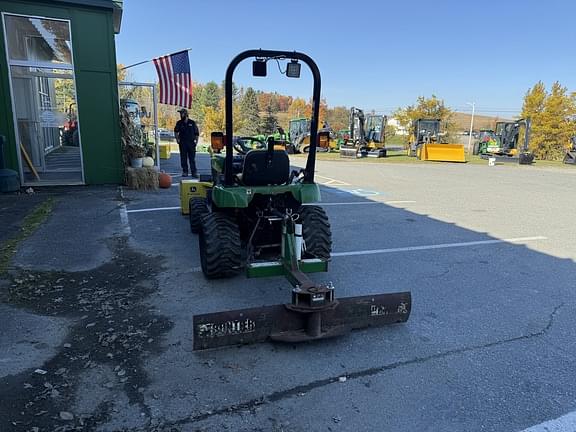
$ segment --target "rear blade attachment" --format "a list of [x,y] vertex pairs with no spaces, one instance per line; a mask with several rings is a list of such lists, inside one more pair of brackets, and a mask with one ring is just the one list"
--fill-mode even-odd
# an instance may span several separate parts
[[[326,298],[322,306],[317,307],[312,305],[315,300],[312,296],[310,304],[306,304],[293,293],[292,304],[269,306],[198,315],[193,316],[194,350],[203,350],[236,345],[258,343],[270,340],[291,343],[323,339],[345,334],[353,330],[406,322],[409,317],[411,309],[411,292],[373,295],[335,299]],[[323,290],[315,294],[317,298],[325,294]],[[329,290],[324,290],[330,295]]]

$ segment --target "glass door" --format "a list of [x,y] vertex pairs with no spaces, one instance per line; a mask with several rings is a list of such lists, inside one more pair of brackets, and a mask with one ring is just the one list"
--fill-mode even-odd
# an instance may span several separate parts
[[70,26],[68,21],[4,14],[3,16],[8,54],[14,117],[20,156],[21,174],[25,184],[74,184],[83,183],[83,167],[78,116],[77,111]]

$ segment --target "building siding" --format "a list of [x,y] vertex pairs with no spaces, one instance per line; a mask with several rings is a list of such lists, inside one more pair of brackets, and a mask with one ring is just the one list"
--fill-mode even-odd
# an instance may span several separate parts
[[[98,184],[121,183],[123,179],[123,169],[121,155],[121,139],[119,127],[118,92],[113,18],[112,9],[75,6],[66,6],[59,4],[49,5],[44,2],[0,0],[0,11],[18,14],[71,20],[71,26],[78,109],[78,115],[83,155],[85,179],[86,184]],[[5,154],[9,167],[18,170],[17,149],[9,87],[9,76],[2,28],[0,47],[1,51],[0,78],[0,133],[6,136],[8,141]]]

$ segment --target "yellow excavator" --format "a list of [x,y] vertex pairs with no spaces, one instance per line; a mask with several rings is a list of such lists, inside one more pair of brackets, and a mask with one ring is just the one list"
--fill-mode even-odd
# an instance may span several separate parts
[[416,119],[413,124],[413,135],[410,139],[408,149],[408,155],[416,157],[420,160],[447,162],[466,162],[464,148],[463,144],[442,143],[443,138],[440,127],[441,121],[438,119]]
[[353,158],[368,157],[387,157],[387,152],[385,145],[385,131],[387,120],[387,116],[372,114],[365,115],[362,109],[352,107],[350,111],[350,125],[348,138],[340,145],[340,156]]
[[529,117],[525,119],[519,119],[512,122],[498,122],[496,125],[496,136],[499,144],[498,148],[485,152],[480,156],[484,159],[494,158],[498,162],[515,162],[524,165],[529,165],[533,163],[535,158],[533,153],[529,148],[531,129],[531,121]]

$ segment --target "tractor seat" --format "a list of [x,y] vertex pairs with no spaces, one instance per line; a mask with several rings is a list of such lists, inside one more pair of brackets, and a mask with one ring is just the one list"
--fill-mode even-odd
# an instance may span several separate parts
[[242,176],[242,183],[247,186],[256,186],[279,185],[288,183],[290,175],[290,163],[288,155],[285,150],[274,150],[271,160],[267,150],[251,150],[245,155]]

